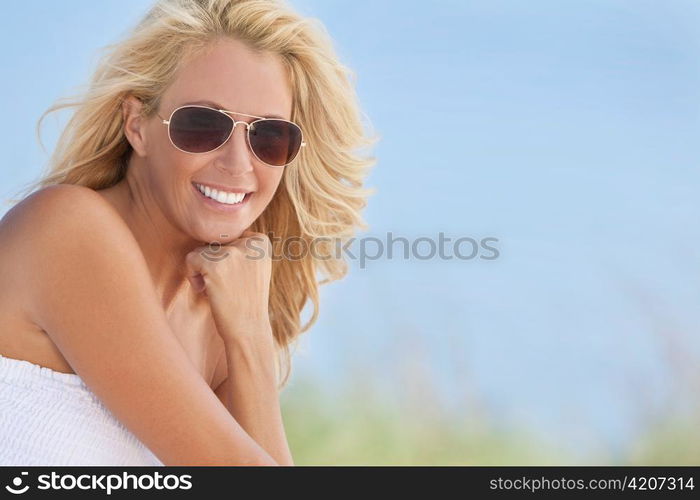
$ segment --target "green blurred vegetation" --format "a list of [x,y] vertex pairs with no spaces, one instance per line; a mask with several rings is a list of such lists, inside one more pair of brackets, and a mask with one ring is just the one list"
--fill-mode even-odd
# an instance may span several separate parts
[[281,401],[288,440],[297,465],[694,465],[700,464],[700,439],[698,435],[699,418],[661,420],[623,453],[612,454],[603,447],[598,453],[583,458],[549,444],[526,428],[501,428],[486,423],[483,418],[457,418],[437,405],[436,401],[429,398],[417,401],[391,402],[361,382],[348,385],[332,395],[326,393],[311,380],[294,378],[282,393]]
[[296,465],[498,465],[528,463],[547,464],[559,464],[567,461],[567,457],[557,450],[544,447],[523,429],[494,429],[485,427],[483,422],[443,416],[431,401],[425,401],[425,405],[402,406],[385,401],[373,391],[359,385],[343,390],[332,397],[326,394],[309,380],[298,380],[283,392],[281,399],[286,431]]
[[630,447],[629,457],[626,463],[633,465],[700,465],[700,413],[695,413],[682,418],[676,417],[669,417],[650,428],[644,439]]
[[[477,389],[463,382],[463,399],[455,410],[442,406],[433,373],[438,369],[454,380],[467,381],[472,378],[461,354],[466,348],[461,337],[453,335],[443,339],[448,345],[447,356],[438,364],[429,356],[430,336],[411,325],[403,325],[394,350],[382,354],[380,365],[388,367],[389,379],[364,358],[349,357],[343,367],[343,383],[335,385],[333,394],[326,393],[315,379],[292,372],[289,384],[281,393],[281,402],[287,435],[295,463],[299,465],[700,465],[700,364],[693,329],[681,326],[672,312],[663,308],[661,299],[638,284],[623,282],[629,296],[639,302],[640,315],[649,321],[659,361],[665,366],[672,382],[663,394],[654,393],[648,381],[630,372],[625,396],[634,410],[630,427],[636,433],[623,450],[616,448],[583,422],[571,422],[578,435],[567,443],[558,443],[556,437],[538,433],[525,422],[519,427],[498,423],[500,415],[491,415],[480,400]],[[588,451],[574,450],[571,442],[588,443]],[[553,400],[551,411],[559,411]],[[376,387],[385,381],[383,392]],[[614,380],[616,384],[624,384],[626,380]],[[570,414],[559,418],[576,418]]]

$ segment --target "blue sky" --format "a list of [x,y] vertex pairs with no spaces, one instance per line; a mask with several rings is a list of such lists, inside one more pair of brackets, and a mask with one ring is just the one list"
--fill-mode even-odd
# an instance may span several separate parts
[[[404,373],[409,359],[420,354],[445,403],[466,412],[479,410],[495,421],[519,423],[547,432],[560,445],[575,452],[600,447],[617,451],[642,431],[646,417],[674,409],[679,400],[698,396],[678,379],[664,341],[675,337],[697,366],[700,286],[698,204],[700,140],[700,4],[693,0],[457,1],[424,2],[296,0],[289,2],[302,13],[320,19],[331,34],[341,59],[356,72],[359,97],[372,128],[381,136],[369,184],[377,189],[365,213],[372,235],[384,239],[388,231],[410,239],[444,233],[451,236],[497,237],[500,257],[494,261],[376,260],[361,269],[355,261],[349,277],[323,290],[321,319],[304,341],[294,367],[332,386],[357,366],[389,394],[411,389]],[[87,81],[101,46],[117,41],[150,6],[151,1],[33,1],[16,2],[5,9],[6,27],[0,36],[11,50],[5,51],[4,115],[16,117],[0,125],[7,155],[0,179],[5,198],[38,175],[47,158],[35,141],[35,123],[43,110]],[[45,121],[44,142],[49,149],[55,141],[58,122],[52,117]]]

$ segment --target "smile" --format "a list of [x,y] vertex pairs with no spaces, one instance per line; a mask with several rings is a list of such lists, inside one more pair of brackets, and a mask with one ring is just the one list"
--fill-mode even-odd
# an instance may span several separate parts
[[243,202],[243,200],[251,193],[237,193],[218,190],[205,185],[194,183],[194,186],[205,196],[220,203],[230,205],[235,205]]

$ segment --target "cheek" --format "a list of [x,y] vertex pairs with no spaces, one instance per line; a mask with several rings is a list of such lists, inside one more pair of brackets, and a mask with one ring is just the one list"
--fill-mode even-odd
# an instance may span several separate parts
[[256,211],[262,213],[273,198],[277,190],[282,179],[283,172],[277,171],[272,171],[269,167],[263,166],[260,168],[266,170],[258,170],[258,188],[256,194],[258,199],[256,205]]
[[166,132],[164,135],[158,135],[156,139],[150,145],[150,149],[149,153],[150,159],[156,168],[158,177],[163,181],[169,183],[176,182],[180,179],[193,176],[203,166],[198,164],[195,156],[184,153],[178,150],[171,144]]
[[283,169],[273,169],[270,167],[263,166],[258,175],[258,192],[263,195],[263,197],[271,199],[280,184],[283,174]]
[[167,191],[169,197],[179,198],[182,190],[188,187],[191,178],[195,170],[186,162],[177,163],[176,159],[169,159],[164,157],[157,167],[151,169],[153,179],[158,187],[162,190]]

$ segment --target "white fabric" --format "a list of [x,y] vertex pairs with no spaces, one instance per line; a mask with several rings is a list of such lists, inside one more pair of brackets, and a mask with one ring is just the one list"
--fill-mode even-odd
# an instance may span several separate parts
[[59,466],[67,465],[164,466],[158,458],[110,412],[77,374],[62,373],[27,361],[10,358],[0,355],[0,465],[36,465]]

